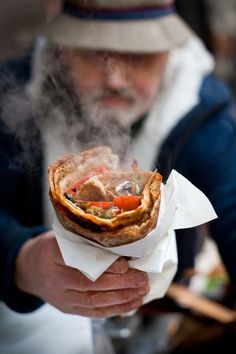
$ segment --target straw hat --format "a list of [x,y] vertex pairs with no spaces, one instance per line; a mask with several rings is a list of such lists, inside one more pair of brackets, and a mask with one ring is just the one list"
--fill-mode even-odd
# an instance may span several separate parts
[[65,0],[63,5],[61,14],[45,25],[43,33],[49,40],[62,46],[78,48],[108,50],[125,52],[148,53],[165,51],[185,43],[192,34],[191,30],[175,12],[174,1],[168,0]]

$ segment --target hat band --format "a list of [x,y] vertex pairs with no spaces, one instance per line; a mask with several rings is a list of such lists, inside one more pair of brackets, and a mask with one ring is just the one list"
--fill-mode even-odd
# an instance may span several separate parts
[[70,4],[64,4],[63,12],[72,16],[77,17],[82,19],[99,20],[113,20],[111,21],[118,20],[134,20],[156,18],[166,16],[171,14],[175,12],[175,8],[173,5],[169,5],[150,7],[125,8],[121,9],[107,8],[96,8],[78,7],[74,5]]

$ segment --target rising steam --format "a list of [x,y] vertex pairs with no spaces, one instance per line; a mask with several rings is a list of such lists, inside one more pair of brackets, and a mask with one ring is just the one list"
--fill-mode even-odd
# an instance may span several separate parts
[[46,135],[52,145],[60,141],[64,152],[77,152],[93,146],[105,145],[109,145],[115,153],[123,155],[129,146],[129,133],[128,129],[118,124],[111,121],[98,125],[88,121],[82,112],[87,110],[82,107],[73,89],[72,83],[67,71],[58,61],[58,49],[47,46],[36,53],[37,59],[33,73],[32,79],[25,91],[20,87],[8,76],[1,82],[1,118],[6,126],[15,136],[21,145],[22,153],[22,159],[29,164],[33,165],[37,155],[40,135],[44,136]]

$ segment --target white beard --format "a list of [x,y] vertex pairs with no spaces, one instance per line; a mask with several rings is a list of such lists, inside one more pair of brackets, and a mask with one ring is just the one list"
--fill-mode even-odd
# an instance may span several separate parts
[[104,107],[99,101],[96,97],[103,97],[102,93],[98,96],[97,94],[91,95],[79,95],[82,113],[84,117],[87,121],[90,121],[93,125],[98,126],[101,124],[112,123],[117,123],[121,126],[125,127],[129,127],[143,115],[146,111],[146,105],[137,96],[137,94],[131,93],[128,94],[124,93],[123,95],[121,92],[121,97],[128,98],[132,102],[129,107]]

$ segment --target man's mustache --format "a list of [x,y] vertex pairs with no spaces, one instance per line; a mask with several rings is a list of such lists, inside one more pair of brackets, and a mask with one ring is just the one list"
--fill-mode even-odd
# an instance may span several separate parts
[[135,101],[136,99],[136,95],[132,90],[128,89],[123,89],[125,90],[104,90],[94,93],[94,99],[97,101],[110,97],[125,99],[131,101]]

